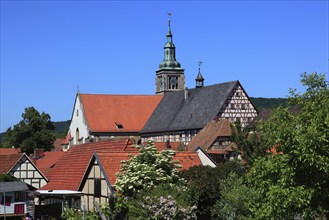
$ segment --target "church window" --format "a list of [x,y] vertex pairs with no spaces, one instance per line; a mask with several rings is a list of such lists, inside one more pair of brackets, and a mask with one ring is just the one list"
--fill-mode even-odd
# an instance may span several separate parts
[[178,77],[174,76],[170,76],[169,79],[169,89],[178,89]]
[[79,110],[77,108],[76,112],[76,116],[79,116]]

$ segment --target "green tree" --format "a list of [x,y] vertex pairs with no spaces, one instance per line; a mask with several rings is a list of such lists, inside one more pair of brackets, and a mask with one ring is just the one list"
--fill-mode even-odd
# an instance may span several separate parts
[[4,137],[5,146],[10,147],[20,147],[21,151],[29,154],[33,153],[34,149],[43,149],[47,151],[51,150],[55,138],[52,133],[54,126],[51,121],[49,114],[44,113],[44,112],[40,114],[34,107],[27,107],[22,115],[23,120],[22,120],[12,128],[8,128]]
[[146,146],[136,146],[139,151],[139,155],[133,156],[128,160],[123,162],[122,167],[117,175],[117,179],[115,185],[117,190],[119,194],[130,197],[135,196],[139,191],[152,189],[155,186],[162,184],[184,185],[184,179],[179,176],[177,168],[181,167],[178,161],[173,161],[173,157],[175,156],[175,151],[171,150],[163,150],[160,154],[152,141],[148,141]]
[[279,108],[273,113],[268,121],[259,124],[259,130],[262,137],[262,142],[267,148],[276,147],[278,154],[273,154],[266,157],[259,157],[254,163],[248,174],[247,181],[255,192],[255,202],[251,204],[250,209],[255,219],[280,219],[284,216],[287,219],[292,219],[297,216],[305,218],[313,218],[320,213],[326,214],[328,219],[329,207],[329,94],[328,83],[325,78],[325,75],[316,73],[308,74],[302,74],[301,82],[306,88],[305,93],[298,93],[294,90],[290,91],[291,95],[289,99],[289,104],[298,107],[299,113],[295,115],[291,114],[287,108]]
[[252,190],[247,186],[244,176],[237,175],[236,173],[231,173],[227,178],[222,180],[219,187],[221,194],[220,198],[212,208],[212,219],[233,219],[231,220],[239,219],[249,219],[250,215],[249,207],[249,203],[254,199],[254,194]]
[[230,173],[235,173],[240,176],[244,174],[244,170],[240,162],[236,161],[229,161],[215,168],[207,166],[198,166],[192,167],[188,170],[184,171],[183,170],[181,175],[187,180],[187,184],[189,196],[189,200],[198,207],[197,211],[198,219],[211,219],[211,209],[221,197],[221,191],[219,190],[219,186],[220,182],[228,177]]

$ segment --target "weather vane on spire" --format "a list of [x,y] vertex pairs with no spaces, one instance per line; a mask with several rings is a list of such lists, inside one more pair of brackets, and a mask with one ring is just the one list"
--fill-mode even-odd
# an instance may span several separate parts
[[168,15],[168,35],[172,35],[171,34],[170,21],[171,23],[170,16],[173,14],[169,12],[167,13]]
[[202,62],[200,58],[198,62],[199,72],[200,70],[200,68],[203,63],[203,60]]

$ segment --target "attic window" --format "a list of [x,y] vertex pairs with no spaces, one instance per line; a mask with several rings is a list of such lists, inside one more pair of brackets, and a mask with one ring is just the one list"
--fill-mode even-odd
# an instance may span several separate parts
[[123,125],[121,123],[115,122],[117,129],[124,129]]

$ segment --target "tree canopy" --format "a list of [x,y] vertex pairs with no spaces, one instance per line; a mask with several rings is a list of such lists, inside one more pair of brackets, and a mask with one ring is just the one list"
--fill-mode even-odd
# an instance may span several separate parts
[[123,195],[128,196],[134,196],[138,192],[142,190],[148,190],[153,188],[154,186],[162,184],[172,184],[179,185],[184,183],[184,180],[180,177],[179,177],[177,168],[181,167],[178,161],[173,161],[173,157],[175,156],[175,151],[171,150],[163,150],[160,154],[152,141],[148,141],[146,146],[136,146],[139,150],[139,155],[133,156],[128,160],[123,162],[122,167],[120,171],[117,175],[117,179],[115,185],[118,192]]
[[55,138],[51,131],[55,128],[52,122],[49,114],[42,112],[41,114],[33,107],[27,107],[22,115],[22,120],[12,128],[8,128],[5,134],[3,142],[5,147],[11,147],[20,148],[22,152],[29,154],[33,153],[34,149],[43,149],[47,151],[51,150]]
[[[247,180],[248,184],[254,192],[254,199],[249,208],[251,211],[253,219],[279,219],[285,216],[285,218],[292,219],[297,216],[304,218],[313,218],[321,213],[328,215],[329,211],[329,94],[328,83],[325,78],[325,75],[316,73],[308,74],[304,73],[301,80],[306,89],[305,93],[299,93],[295,90],[290,90],[289,106],[297,106],[299,111],[295,114],[290,113],[289,108],[280,107],[271,114],[269,120],[261,122],[258,127],[256,136],[244,136],[245,140],[240,139],[240,141],[245,143],[241,145],[240,150],[247,153],[254,148],[262,150],[247,154],[248,158],[252,163],[247,175]],[[254,143],[251,138],[259,140]],[[272,152],[268,149],[276,149]],[[256,142],[259,146],[254,146]],[[263,153],[267,150],[267,154]]]

